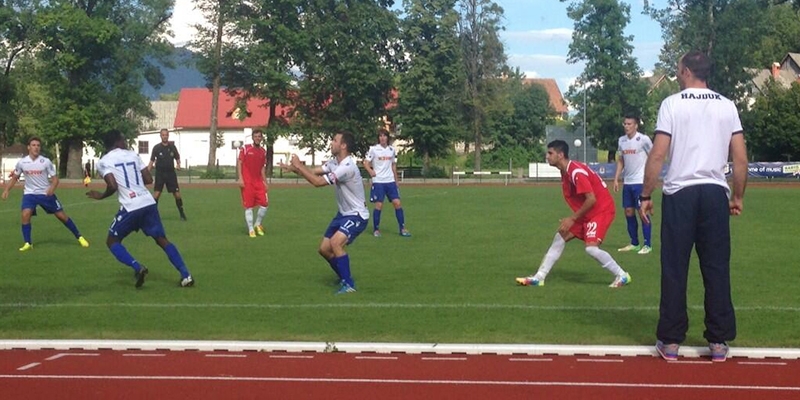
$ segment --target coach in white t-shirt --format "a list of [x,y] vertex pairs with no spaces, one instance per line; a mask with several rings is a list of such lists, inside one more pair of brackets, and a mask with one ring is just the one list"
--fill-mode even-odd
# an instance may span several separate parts
[[642,218],[643,245],[639,245],[638,232],[638,224],[636,211],[639,207],[639,197],[643,189],[644,169],[647,158],[653,144],[648,136],[638,132],[639,117],[633,114],[626,114],[623,119],[623,127],[625,135],[621,136],[618,141],[618,155],[613,187],[615,192],[619,192],[619,177],[623,176],[622,203],[625,213],[627,228],[631,241],[627,246],[618,249],[619,252],[635,251],[639,254],[645,255],[652,251],[651,240],[651,223]]
[[[654,206],[650,196],[654,190],[665,158],[669,155],[670,163],[663,183],[661,243],[661,296],[656,349],[665,360],[677,360],[679,346],[685,339],[689,323],[687,311],[687,284],[689,264],[692,248],[696,247],[705,287],[705,338],[709,344],[712,361],[725,361],[728,354],[728,342],[736,338],[736,324],[730,285],[730,216],[741,214],[748,170],[745,140],[737,109],[733,102],[708,88],[707,82],[711,69],[711,60],[703,53],[694,51],[686,54],[678,61],[677,78],[682,91],[663,100],[658,115],[654,144],[646,165],[640,212],[645,219],[651,214]],[[733,192],[728,186],[724,171],[730,154],[733,161]]]

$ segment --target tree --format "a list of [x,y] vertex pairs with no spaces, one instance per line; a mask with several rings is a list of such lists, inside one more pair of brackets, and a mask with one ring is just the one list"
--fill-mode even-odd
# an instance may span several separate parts
[[158,88],[163,82],[163,74],[148,60],[159,60],[167,55],[168,44],[159,37],[165,30],[172,2],[168,0],[150,0],[140,1],[120,0],[100,2],[74,2],[67,0],[49,1],[36,15],[38,43],[36,56],[41,62],[37,76],[47,86],[55,108],[41,114],[40,121],[46,141],[60,144],[59,175],[74,178],[83,176],[82,158],[84,141],[99,146],[102,133],[112,128],[119,129],[129,135],[134,135],[141,116],[152,116],[148,100],[139,92],[145,81]]
[[460,51],[456,28],[458,15],[455,9],[456,0],[404,0],[406,17],[403,23],[404,42],[408,61],[407,70],[400,76],[398,121],[402,126],[400,138],[408,141],[410,146],[423,161],[423,175],[427,176],[433,158],[447,155],[457,133],[457,103],[461,97],[458,88],[463,86],[463,73],[461,68]]
[[465,87],[463,105],[464,118],[469,127],[470,136],[475,148],[474,169],[481,170],[481,156],[488,108],[495,104],[501,93],[498,89],[501,84],[500,77],[506,69],[506,57],[502,42],[499,37],[499,31],[503,29],[501,22],[503,10],[500,6],[490,0],[460,0],[460,15],[458,26],[465,76]]
[[[568,63],[586,62],[586,66],[574,85],[570,86],[567,96],[570,102],[581,110],[575,121],[582,120],[585,113],[587,135],[595,146],[609,150],[609,162],[614,162],[618,138],[622,133],[621,122],[626,112],[640,113],[645,104],[647,87],[640,77],[642,73],[632,54],[632,36],[624,36],[624,29],[630,21],[630,6],[617,0],[587,0],[571,3],[568,7],[568,16],[576,22],[568,54]],[[586,98],[586,108],[582,107]]]
[[393,4],[393,0],[309,0],[303,2],[301,9],[305,38],[297,57],[299,91],[295,108],[306,123],[315,124],[318,130],[304,129],[303,132],[327,136],[338,130],[348,130],[356,136],[359,148],[353,149],[355,154],[363,154],[375,137],[375,132],[381,119],[385,115],[398,58],[402,56],[397,14],[389,9]]
[[762,97],[758,97],[750,109],[742,113],[742,122],[750,151],[753,155],[753,160],[767,161],[800,160],[800,116],[797,112],[800,108],[800,83],[794,82],[788,90],[770,78]]

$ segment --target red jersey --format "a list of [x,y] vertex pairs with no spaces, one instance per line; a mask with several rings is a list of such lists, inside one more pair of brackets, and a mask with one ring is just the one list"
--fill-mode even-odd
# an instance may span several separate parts
[[262,171],[266,164],[266,149],[263,147],[257,147],[251,144],[247,144],[241,148],[238,158],[241,163],[243,181],[247,185],[262,182],[263,184]]
[[585,194],[591,192],[595,193],[596,203],[584,216],[585,219],[591,219],[600,214],[609,212],[615,214],[615,205],[613,199],[608,190],[606,183],[591,169],[585,164],[571,160],[568,165],[566,173],[562,173],[562,189],[564,197],[570,208],[574,211],[579,210],[585,201]]

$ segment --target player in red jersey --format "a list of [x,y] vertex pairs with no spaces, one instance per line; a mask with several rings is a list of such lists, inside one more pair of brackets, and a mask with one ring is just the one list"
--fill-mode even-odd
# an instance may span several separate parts
[[[245,217],[250,237],[263,236],[265,232],[262,223],[268,208],[268,190],[265,166],[266,162],[266,149],[261,146],[263,139],[263,130],[254,130],[252,134],[253,143],[243,146],[240,150],[237,163],[238,179],[241,192],[243,206],[245,210]],[[259,206],[254,220],[253,208],[257,205]]]
[[560,220],[560,225],[557,233],[536,274],[526,277],[516,278],[517,283],[524,286],[544,286],[545,279],[551,268],[560,257],[567,242],[575,238],[585,241],[585,251],[604,268],[616,276],[609,287],[621,287],[631,283],[631,278],[607,252],[599,248],[615,216],[615,205],[604,181],[586,165],[569,159],[569,145],[562,140],[556,140],[548,144],[546,157],[549,164],[556,167],[561,171],[563,196],[574,214]]

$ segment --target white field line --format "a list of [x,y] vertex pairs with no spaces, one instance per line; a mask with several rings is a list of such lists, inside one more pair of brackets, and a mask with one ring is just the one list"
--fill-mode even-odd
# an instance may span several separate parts
[[38,362],[34,362],[17,368],[18,371],[22,371],[27,370],[31,368],[35,367],[41,364],[41,363]]
[[[0,303],[0,308],[112,308],[195,309],[273,309],[277,310],[288,309],[429,309],[471,309],[554,311],[606,311],[610,312],[631,311],[651,311],[658,310],[658,306],[631,306],[617,307],[595,306],[548,306],[509,304],[461,303],[456,304],[390,303],[332,303],[298,304],[212,303],[172,303],[168,304],[160,303],[32,303],[18,302],[16,303]],[[735,310],[746,312],[800,312],[800,307],[776,306],[737,306]],[[691,305],[689,309],[701,311],[705,309],[703,305]]]
[[796,392],[800,392],[800,386],[767,386],[745,385],[704,385],[696,384],[605,382],[580,382],[556,381],[552,382],[534,381],[503,381],[481,380],[422,380],[398,379],[325,378],[258,377],[188,376],[137,376],[115,375],[104,376],[96,375],[12,375],[2,374],[0,379],[62,380],[112,380],[173,381],[203,381],[270,382],[332,383],[377,384],[434,385],[510,386],[565,387],[638,388],[678,389],[737,390]]

